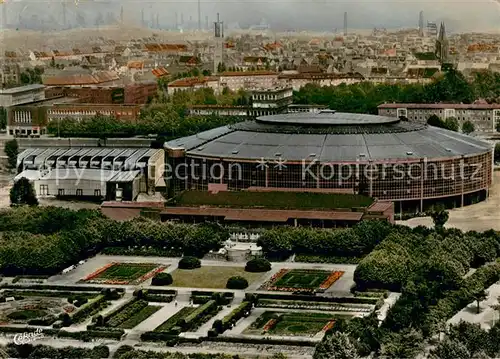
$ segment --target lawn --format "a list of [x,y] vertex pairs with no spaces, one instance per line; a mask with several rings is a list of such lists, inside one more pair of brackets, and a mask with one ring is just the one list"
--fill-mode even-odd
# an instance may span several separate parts
[[[329,323],[341,317],[346,317],[350,318],[350,316],[342,316],[325,313],[311,313],[307,312],[301,313],[295,312],[286,312],[288,313],[266,311],[249,326],[242,334],[257,335],[261,335],[264,331],[264,327],[268,326],[267,334],[273,335],[296,336],[313,336],[322,330]],[[270,321],[274,319],[274,324],[269,325]]]
[[148,306],[144,308],[132,316],[120,325],[119,324],[119,328],[126,329],[131,329],[138,325],[140,323],[148,318],[162,308],[161,306],[156,306],[148,305]]
[[110,263],[94,272],[81,280],[82,282],[108,284],[138,284],[152,277],[155,273],[160,272],[167,268],[169,266],[162,266],[152,263]]
[[330,276],[331,272],[325,271],[308,271],[298,270],[294,269],[296,270],[291,270],[282,277],[276,281],[274,285],[277,287],[284,287],[293,288],[316,289]]
[[133,280],[137,279],[147,273],[156,268],[158,266],[155,264],[140,264],[122,263],[118,263],[108,268],[97,277],[98,279],[115,280]]
[[186,317],[194,311],[196,310],[196,307],[184,307],[181,309],[156,328],[153,330],[156,332],[167,332],[171,329],[176,326],[179,320],[185,317]]
[[209,266],[205,266],[200,268],[189,270],[176,269],[172,274],[173,280],[172,286],[182,287],[205,288],[213,288],[215,289],[226,288],[227,281],[230,277],[239,276],[246,278],[249,283],[250,284],[262,277],[265,273],[254,273],[246,272],[243,267]]
[[7,315],[8,318],[14,320],[28,320],[37,318],[41,318],[47,315],[47,311],[40,309],[25,309],[23,310],[18,310]]
[[289,292],[302,291],[312,292],[316,290],[324,291],[333,285],[337,280],[341,278],[344,272],[340,271],[324,271],[318,270],[296,269],[291,270],[285,268],[274,274],[272,278],[267,281],[261,286],[260,290],[277,291],[285,291]]

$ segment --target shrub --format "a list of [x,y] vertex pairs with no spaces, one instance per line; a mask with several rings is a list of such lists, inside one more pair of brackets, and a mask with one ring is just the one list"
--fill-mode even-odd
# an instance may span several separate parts
[[80,307],[85,304],[88,303],[88,299],[86,298],[81,298],[77,299],[73,304],[77,307]]
[[255,258],[249,261],[248,261],[245,267],[245,271],[258,273],[259,272],[266,272],[271,270],[271,264],[267,259],[261,258]]
[[178,267],[180,269],[191,269],[200,268],[201,266],[201,262],[198,258],[194,257],[186,256],[182,258],[181,258],[179,262]]
[[169,285],[173,283],[173,279],[170,273],[158,273],[153,277],[152,282],[151,284],[155,286],[164,286]]
[[244,278],[239,276],[235,276],[230,278],[229,278],[226,285],[226,288],[231,289],[246,289],[248,286],[249,285],[247,280]]

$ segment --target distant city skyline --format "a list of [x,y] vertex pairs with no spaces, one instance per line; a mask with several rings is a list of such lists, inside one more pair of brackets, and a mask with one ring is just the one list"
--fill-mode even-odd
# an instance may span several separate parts
[[[369,0],[349,2],[343,1],[327,1],[313,0],[295,1],[271,0],[265,3],[255,0],[244,0],[245,8],[242,12],[241,0],[230,0],[210,1],[206,0],[168,1],[108,0],[110,1],[72,0],[66,2],[67,23],[76,26],[77,11],[86,19],[86,26],[92,26],[99,14],[105,15],[109,12],[114,13],[116,19],[120,19],[120,9],[123,5],[125,22],[137,25],[141,24],[141,11],[146,19],[150,19],[152,14],[160,13],[160,28],[175,28],[176,23],[194,29],[205,28],[205,17],[212,23],[215,19],[218,11],[227,23],[238,23],[242,29],[259,23],[264,17],[272,28],[279,31],[288,29],[329,31],[343,28],[344,12],[348,12],[349,20],[348,27],[354,29],[368,29],[376,27],[394,28],[407,27],[418,28],[420,11],[424,12],[426,21],[445,21],[450,31],[461,31],[500,28],[500,0],[483,0],[471,2],[440,0],[432,2],[420,0],[381,1]],[[16,25],[20,19],[31,22],[35,14],[37,21],[50,21],[51,17],[62,25],[63,19],[61,2],[37,0],[6,0],[1,9],[8,8],[7,23]],[[176,22],[176,14],[192,21]]]

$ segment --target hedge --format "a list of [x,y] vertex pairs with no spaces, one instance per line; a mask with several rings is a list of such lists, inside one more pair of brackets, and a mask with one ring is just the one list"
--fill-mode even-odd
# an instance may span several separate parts
[[91,330],[75,332],[71,332],[60,330],[58,334],[58,337],[72,338],[80,340],[86,340],[92,338],[104,338],[111,339],[120,340],[125,333],[125,331],[121,329],[119,330],[107,328],[107,330]]
[[[5,333],[16,333],[33,332],[40,328],[36,327],[18,327],[0,326],[0,332]],[[56,335],[59,333],[59,329],[42,329],[42,333],[45,335],[52,336]]]
[[231,277],[227,280],[226,287],[226,288],[231,289],[240,290],[248,288],[249,285],[248,280],[240,276],[233,276],[235,277]]
[[169,273],[157,273],[152,279],[151,285],[156,286],[165,286],[169,285],[173,283],[173,279],[171,274]]
[[218,334],[222,333],[230,327],[231,323],[236,322],[244,316],[246,312],[250,312],[253,306],[251,302],[247,301],[244,301],[236,308],[229,314],[222,319],[222,332]]
[[172,295],[176,296],[177,294],[177,290],[167,289],[147,289],[147,293],[151,294],[168,295]]
[[[57,329],[42,329],[42,334],[49,336],[56,336],[64,338],[84,339],[89,338],[99,338],[120,339],[125,332],[125,331],[121,329],[117,330],[115,329],[106,328],[106,330],[91,330],[75,332],[71,332],[63,330]],[[40,328],[34,327],[16,327],[0,326],[0,332],[7,333],[16,333],[33,332]]]
[[140,311],[148,306],[148,302],[143,300],[138,300],[131,303],[117,312],[106,321],[105,322],[106,326],[113,327],[117,327],[121,324]]
[[48,316],[41,318],[37,318],[29,320],[28,320],[27,324],[30,325],[46,326],[50,326],[55,322],[57,321],[57,317],[53,315],[48,315]]
[[[70,285],[66,286],[62,285],[33,284],[22,284],[18,285],[5,283],[7,284],[0,285],[0,289],[3,288],[25,290],[43,290],[62,291],[63,293],[70,292],[94,292],[101,293],[103,289],[102,287],[86,286],[74,286]],[[114,290],[118,292],[124,293],[126,289],[122,288],[108,288]]]
[[107,298],[103,295],[99,295],[98,297],[89,302],[82,306],[79,310],[75,312],[70,314],[71,321],[74,323],[77,323],[86,318],[93,315],[97,312],[104,308],[107,304]]
[[215,292],[197,291],[193,291],[191,298],[194,304],[204,304],[211,300],[216,300],[218,305],[227,305],[233,300],[234,296],[234,292]]
[[178,268],[181,269],[185,269],[187,270],[199,268],[201,267],[201,262],[198,258],[194,257],[186,256],[180,259],[178,264]]
[[164,341],[173,346],[174,345],[180,343],[192,343],[201,344],[204,340],[201,338],[190,338],[180,337],[177,335],[173,335],[166,332],[160,332],[148,331],[150,332],[145,332],[140,336],[141,341],[150,341],[155,342],[160,341]]
[[259,272],[267,272],[271,270],[271,264],[267,259],[263,258],[254,258],[247,262],[245,267],[245,271],[258,273]]
[[210,301],[200,306],[190,314],[184,318],[180,319],[177,324],[185,331],[193,328],[206,316],[217,309],[217,302],[214,300],[210,300]]
[[130,299],[113,310],[108,313],[104,316],[103,317],[103,322],[106,327],[108,322],[113,316],[120,314],[119,313],[124,310],[130,305],[138,301],[140,301],[140,299],[134,296]]
[[317,342],[310,340],[305,339],[293,340],[265,338],[234,337],[224,336],[219,336],[215,337],[208,337],[203,339],[207,341],[220,342],[232,343],[249,344],[255,344],[287,346],[314,347],[317,345]]
[[[363,304],[376,305],[378,298],[356,297],[327,297],[319,296],[297,295],[276,294],[264,293],[262,294],[253,294],[259,299],[270,299],[286,301],[306,301],[313,302],[334,303],[357,304]],[[247,300],[251,299],[247,292],[246,299]]]

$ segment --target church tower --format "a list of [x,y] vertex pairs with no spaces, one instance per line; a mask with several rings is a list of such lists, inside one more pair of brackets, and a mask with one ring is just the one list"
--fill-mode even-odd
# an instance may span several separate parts
[[440,60],[441,64],[446,63],[448,62],[449,48],[449,42],[447,38],[444,21],[443,23],[442,21],[440,28],[437,40],[436,41],[435,51],[436,57]]

